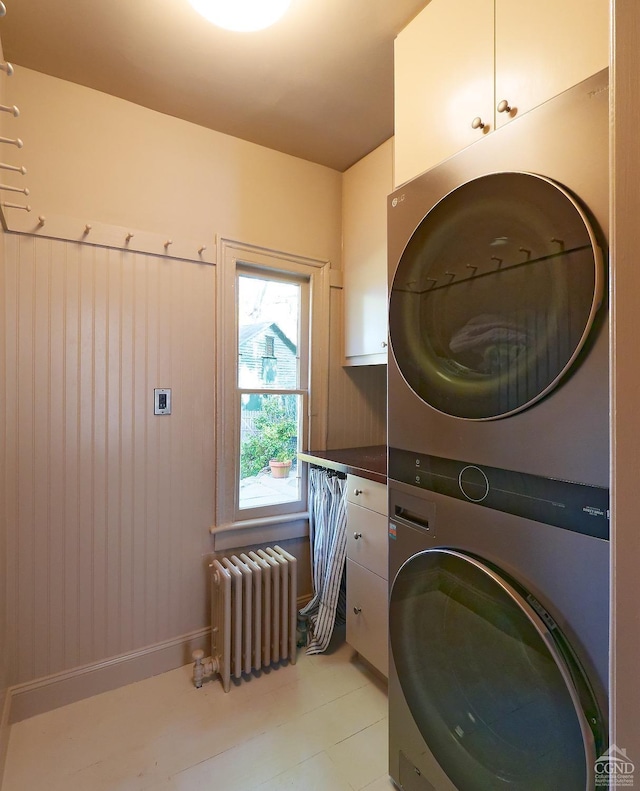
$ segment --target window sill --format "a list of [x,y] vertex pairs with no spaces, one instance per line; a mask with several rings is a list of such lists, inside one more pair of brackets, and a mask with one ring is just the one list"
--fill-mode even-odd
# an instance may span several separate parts
[[213,538],[215,551],[251,546],[258,544],[270,543],[308,536],[309,532],[308,519],[308,511],[239,521],[224,525],[214,525],[208,529]]

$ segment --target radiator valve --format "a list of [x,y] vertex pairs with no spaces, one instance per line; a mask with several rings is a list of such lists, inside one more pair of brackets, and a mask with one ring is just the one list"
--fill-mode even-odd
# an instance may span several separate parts
[[209,680],[218,673],[218,662],[212,657],[204,657],[204,650],[198,649],[192,652],[192,659],[194,660],[193,673],[193,682],[196,688],[201,688],[204,682]]

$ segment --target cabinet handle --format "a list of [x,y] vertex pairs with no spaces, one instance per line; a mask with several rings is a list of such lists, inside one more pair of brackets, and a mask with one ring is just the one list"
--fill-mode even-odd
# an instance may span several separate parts
[[354,606],[353,611],[355,615],[357,615],[361,613],[361,608]]
[[501,113],[506,112],[506,113],[510,113],[512,109],[509,105],[508,101],[506,99],[502,99],[497,106],[497,111]]
[[485,125],[480,117],[475,117],[471,123],[471,127],[474,129],[481,129],[481,130],[485,128]]
[[358,488],[354,489],[354,495],[357,496],[358,496],[363,493],[363,490],[357,489]]
[[360,540],[358,539],[362,538],[362,533],[356,532],[354,532],[354,539],[356,540]]

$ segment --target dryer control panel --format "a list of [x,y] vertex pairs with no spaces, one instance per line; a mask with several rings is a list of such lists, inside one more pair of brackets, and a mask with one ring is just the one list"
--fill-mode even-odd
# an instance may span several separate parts
[[601,487],[555,479],[440,457],[416,453],[395,448],[389,448],[388,478],[479,505],[602,539],[609,540],[609,490]]

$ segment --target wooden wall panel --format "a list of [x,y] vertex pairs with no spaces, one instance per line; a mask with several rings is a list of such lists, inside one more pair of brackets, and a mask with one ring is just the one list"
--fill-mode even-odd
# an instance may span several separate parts
[[[5,395],[5,516],[7,524],[9,642],[14,656],[13,684],[30,680],[159,642],[207,626],[206,553],[209,548],[208,528],[213,521],[215,267],[206,265],[54,240],[7,234],[4,287],[5,329],[2,349]],[[172,416],[153,415],[153,387],[172,387]]]
[[327,449],[386,444],[386,365],[343,367],[341,363],[343,356],[343,334],[342,330],[343,314],[343,290],[338,288],[332,288],[330,309],[331,321],[329,391],[329,420],[327,442]]

